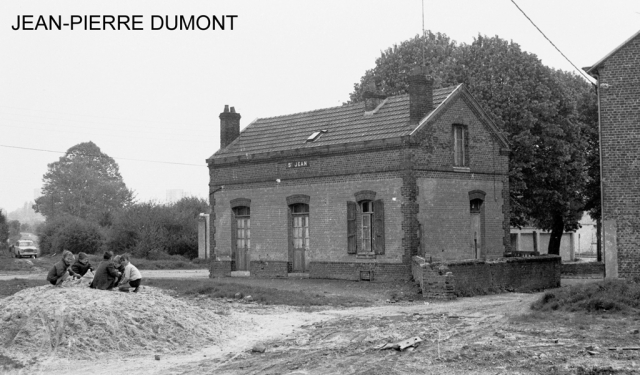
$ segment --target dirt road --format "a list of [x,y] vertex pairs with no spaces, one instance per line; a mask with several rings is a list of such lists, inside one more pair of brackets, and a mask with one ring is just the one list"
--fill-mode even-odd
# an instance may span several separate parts
[[[127,373],[146,374],[394,374],[633,374],[640,373],[640,353],[635,351],[613,350],[607,348],[638,345],[638,335],[632,331],[638,325],[635,319],[605,319],[564,314],[548,317],[530,313],[529,306],[540,294],[510,294],[465,298],[448,302],[423,302],[378,305],[373,307],[326,310],[260,306],[256,304],[229,303],[203,298],[190,299],[188,303],[208,309],[220,310],[246,321],[255,322],[253,327],[228,327],[232,331],[245,332],[217,345],[209,346],[187,355],[163,353],[157,361],[152,353],[142,356],[130,356],[125,353],[72,362],[54,355],[31,367],[27,373],[57,374],[84,373],[112,375],[113,371],[126,369]],[[381,344],[397,342],[411,337],[420,337],[422,343],[415,348],[402,351],[377,349]]]

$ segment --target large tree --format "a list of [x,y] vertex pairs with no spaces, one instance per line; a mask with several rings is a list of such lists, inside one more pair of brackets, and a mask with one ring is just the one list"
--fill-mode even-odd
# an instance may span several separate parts
[[595,103],[595,94],[587,81],[577,75],[555,70],[543,65],[535,55],[522,51],[518,44],[495,37],[477,36],[472,43],[459,45],[443,34],[428,32],[385,50],[376,61],[376,66],[365,73],[350,95],[351,102],[361,101],[364,87],[374,82],[382,93],[392,95],[406,92],[408,86],[407,75],[411,67],[420,64],[425,64],[434,80],[434,88],[464,83],[490,117],[509,140],[512,150],[509,175],[510,189],[511,224],[518,227],[531,224],[552,232],[548,252],[558,255],[562,231],[576,230],[581,213],[593,199],[594,191],[587,189],[587,184],[594,181],[595,176],[588,174],[595,162],[591,133],[598,127],[592,115]]
[[133,199],[133,194],[126,186],[120,174],[118,166],[114,159],[105,154],[93,142],[79,143],[72,147],[57,161],[48,165],[48,170],[43,177],[42,196],[37,199],[34,206],[35,211],[43,214],[49,220],[66,214],[105,226],[111,224],[114,213],[130,204]]

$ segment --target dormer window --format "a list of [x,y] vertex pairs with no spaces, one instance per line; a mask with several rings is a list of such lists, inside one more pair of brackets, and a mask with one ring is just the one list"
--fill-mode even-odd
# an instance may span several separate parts
[[325,129],[322,130],[313,132],[307,139],[306,142],[313,142],[317,140],[320,136],[321,134],[326,133],[329,131]]

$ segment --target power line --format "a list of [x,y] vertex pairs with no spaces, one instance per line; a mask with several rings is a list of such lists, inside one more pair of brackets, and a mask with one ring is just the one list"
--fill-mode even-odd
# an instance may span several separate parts
[[[140,159],[117,157],[112,157],[113,159],[134,161],[149,162],[153,163],[168,164],[178,165],[193,166],[202,167],[206,165],[185,163],[171,162],[142,159]],[[50,150],[34,148],[23,147],[17,146],[4,145],[0,144],[0,147],[10,148],[17,149],[25,150],[47,152],[54,153],[67,154],[63,151]],[[87,154],[87,156],[94,156],[98,157],[102,155]]]
[[589,77],[570,60],[542,31],[531,19],[518,5],[514,0],[510,0],[517,8],[530,22],[555,49],[574,67],[580,74],[586,78],[588,82],[592,83],[591,77]]

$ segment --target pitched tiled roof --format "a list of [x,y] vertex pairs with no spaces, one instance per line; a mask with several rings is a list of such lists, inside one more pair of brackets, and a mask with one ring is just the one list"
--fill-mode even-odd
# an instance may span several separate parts
[[[309,148],[356,142],[386,139],[409,135],[418,125],[409,125],[409,94],[388,97],[373,115],[365,115],[364,102],[288,115],[257,119],[245,128],[236,140],[213,155],[213,158],[238,156],[251,154]],[[433,90],[434,112],[460,85],[446,88]],[[314,142],[307,142],[308,138],[315,132],[325,130]]]

